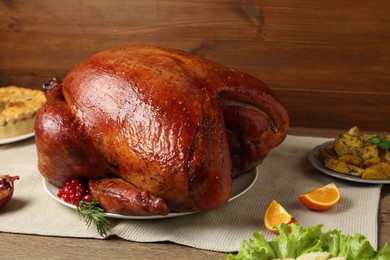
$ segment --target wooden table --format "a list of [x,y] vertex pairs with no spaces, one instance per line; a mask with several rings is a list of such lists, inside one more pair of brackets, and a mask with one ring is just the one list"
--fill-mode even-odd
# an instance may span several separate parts
[[[293,125],[319,128],[330,127],[347,128],[355,124],[370,130],[389,131],[385,119],[390,118],[388,102],[390,95],[390,79],[388,54],[390,50],[390,0],[366,1],[347,0],[339,1],[285,0],[237,0],[233,1],[221,0],[212,1],[196,0],[177,1],[143,0],[124,1],[120,0],[68,1],[46,0],[29,0],[7,1],[0,1],[0,86],[14,85],[39,88],[54,76],[63,78],[70,69],[89,56],[106,49],[124,45],[141,44],[156,45],[186,51],[250,74],[262,80],[274,90],[287,107]],[[330,126],[329,118],[333,119]]]
[[[49,237],[30,235],[0,233],[0,258],[13,259],[114,259],[183,259],[225,259],[226,254],[201,250],[169,243],[138,243],[126,241],[116,237],[111,237],[105,240],[93,239],[81,239],[57,237]],[[382,189],[378,219],[379,227],[379,242],[378,246],[381,247],[386,243],[390,242],[390,185],[384,185]],[[342,132],[337,130],[325,129],[292,128],[289,134],[315,136],[332,137]]]

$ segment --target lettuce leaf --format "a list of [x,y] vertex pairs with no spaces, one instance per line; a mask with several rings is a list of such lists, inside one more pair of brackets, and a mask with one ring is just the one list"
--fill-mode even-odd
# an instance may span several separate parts
[[375,257],[374,256],[373,260],[390,260],[390,249],[387,245],[386,243],[385,246],[380,249],[377,253]]
[[236,259],[241,260],[253,259],[260,260],[265,260],[277,258],[295,258],[301,255],[312,252],[320,252],[324,251],[329,252],[331,257],[344,256],[349,260],[364,260],[368,259],[379,260],[390,260],[390,250],[386,243],[377,253],[373,248],[369,242],[362,234],[358,233],[352,236],[343,234],[338,230],[331,230],[327,232],[322,232],[322,224],[305,228],[296,223],[290,224],[281,224],[276,227],[280,234],[273,241],[267,242],[261,232],[253,232],[253,238],[242,242],[240,250],[236,255],[232,254],[227,255],[227,260],[232,260]]
[[305,253],[322,251],[322,245],[321,240],[317,239],[321,233],[321,225],[316,226],[305,229],[301,226],[297,224],[291,225],[281,224],[283,225],[278,226],[279,236],[272,241],[270,243],[276,254],[278,258],[286,258],[290,257],[294,258]]
[[365,238],[364,236],[358,233],[353,236],[340,236],[340,251],[339,255],[347,257],[347,259],[352,259],[367,260],[372,259],[375,255],[376,252],[374,250],[370,244]]
[[261,232],[254,232],[253,235],[253,239],[249,239],[249,242],[245,241],[241,242],[241,248],[237,255],[229,254],[227,257],[228,260],[235,260],[233,259],[240,260],[251,259],[262,260],[266,260],[276,258],[274,251],[271,246],[265,239]]

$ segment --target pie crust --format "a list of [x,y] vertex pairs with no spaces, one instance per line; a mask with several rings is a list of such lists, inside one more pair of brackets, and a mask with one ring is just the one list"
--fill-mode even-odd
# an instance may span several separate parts
[[34,89],[31,89],[13,86],[9,86],[5,87],[0,87],[0,139],[5,139],[14,137],[34,132],[34,123],[36,114],[39,109],[46,101],[43,91]]

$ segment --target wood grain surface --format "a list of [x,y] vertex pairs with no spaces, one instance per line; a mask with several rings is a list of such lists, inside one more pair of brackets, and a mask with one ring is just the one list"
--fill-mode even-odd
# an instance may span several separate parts
[[149,44],[183,50],[248,73],[260,78],[274,90],[289,110],[292,126],[348,129],[355,124],[364,130],[389,131],[390,105],[390,61],[389,57],[390,45],[390,2],[386,0],[367,1],[363,0],[319,1],[303,0],[236,0],[232,1],[222,0],[209,1],[197,0],[182,1],[164,0],[63,1],[45,0],[0,0],[0,86],[15,85],[38,88],[54,76],[64,77],[67,71],[82,60],[99,51],[113,47],[131,44]]

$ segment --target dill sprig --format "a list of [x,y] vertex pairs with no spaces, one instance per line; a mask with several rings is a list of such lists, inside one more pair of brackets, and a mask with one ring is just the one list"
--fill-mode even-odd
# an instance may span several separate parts
[[102,237],[107,235],[107,233],[109,230],[111,226],[110,222],[106,219],[102,208],[99,207],[99,205],[98,201],[94,200],[90,201],[92,202],[87,202],[83,199],[82,199],[76,209],[77,214],[84,219],[87,225],[90,226],[93,222],[96,227],[98,232]]

